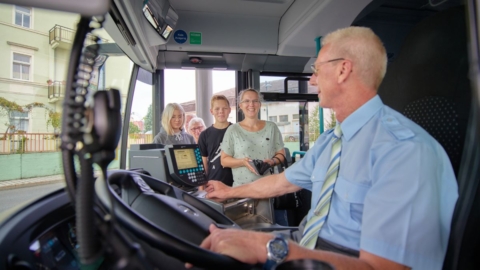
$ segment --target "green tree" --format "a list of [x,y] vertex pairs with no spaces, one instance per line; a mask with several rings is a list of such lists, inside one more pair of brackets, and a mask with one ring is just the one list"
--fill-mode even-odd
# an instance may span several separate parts
[[128,133],[131,134],[137,134],[141,132],[140,128],[135,124],[136,123],[131,122],[129,124],[129,129]]
[[[311,141],[315,141],[320,135],[320,128],[319,109],[320,109],[319,105],[316,105],[313,110],[309,115],[309,136]],[[326,130],[331,129],[335,127],[336,123],[335,113],[330,108],[330,117],[326,119],[324,118],[324,130]],[[325,113],[324,116],[325,117]]]
[[144,130],[145,132],[150,131],[152,131],[153,116],[152,115],[152,105],[150,104],[149,108],[148,108],[146,116],[143,118],[144,122]]
[[320,130],[319,111],[319,107],[317,104],[311,112],[310,112],[308,121],[309,133],[309,138],[311,141],[315,141],[320,135]]
[[58,132],[61,125],[61,114],[58,112],[48,111],[49,118],[47,121],[47,131],[50,124],[54,129],[54,132]]
[[335,114],[333,110],[329,109],[330,111],[330,115],[329,119],[326,120],[326,123],[325,128],[326,130],[335,128],[336,124],[336,118]]

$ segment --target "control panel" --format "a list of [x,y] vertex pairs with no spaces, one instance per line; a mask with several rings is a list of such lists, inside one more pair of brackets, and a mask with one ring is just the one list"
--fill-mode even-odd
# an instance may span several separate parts
[[167,160],[168,169],[173,180],[179,184],[194,187],[203,185],[207,183],[207,181],[200,151],[199,146],[195,144],[190,144],[186,145],[165,145],[165,156]]

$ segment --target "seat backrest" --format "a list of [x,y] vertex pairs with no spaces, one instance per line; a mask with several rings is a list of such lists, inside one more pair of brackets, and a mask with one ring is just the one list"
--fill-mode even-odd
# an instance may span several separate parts
[[468,58],[464,8],[460,7],[440,12],[419,23],[406,38],[395,61],[389,64],[385,78],[378,92],[385,104],[403,113],[425,129],[443,146],[449,156],[456,174],[458,174],[459,165],[465,138],[468,117],[470,109],[471,91],[468,76]]
[[461,152],[463,148],[462,138],[460,137],[460,133],[458,121],[458,115],[456,111],[454,102],[444,97],[439,97],[429,96],[409,103],[405,108],[403,114],[421,126],[443,146],[451,162],[455,172],[457,172],[460,164]]
[[428,131],[445,149],[449,157],[458,179],[459,195],[453,216],[449,241],[443,268],[444,270],[465,269],[477,269],[480,264],[480,214],[480,200],[479,169],[480,152],[478,146],[473,147],[464,147],[466,137],[469,141],[474,140],[476,130],[480,129],[475,121],[471,120],[469,128],[467,132],[469,118],[476,114],[474,105],[470,111],[473,98],[470,84],[468,59],[465,8],[461,7],[440,12],[419,23],[406,38],[398,56],[389,66],[384,80],[379,90],[379,94],[385,104],[401,112]]

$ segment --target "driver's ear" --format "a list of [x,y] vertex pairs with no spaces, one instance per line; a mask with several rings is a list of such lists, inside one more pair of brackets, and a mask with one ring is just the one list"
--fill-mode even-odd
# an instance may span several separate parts
[[345,82],[350,75],[352,71],[352,62],[348,60],[343,60],[341,65],[339,65],[338,72],[338,78],[337,82],[340,83]]

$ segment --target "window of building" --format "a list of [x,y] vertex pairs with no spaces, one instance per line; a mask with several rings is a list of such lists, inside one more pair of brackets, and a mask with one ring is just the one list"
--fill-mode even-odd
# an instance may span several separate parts
[[14,79],[29,80],[30,80],[30,76],[31,56],[21,54],[17,53],[13,53],[13,64],[12,71],[13,69],[12,75]]
[[15,6],[15,24],[23,27],[30,28],[31,28],[31,17],[32,9],[27,7],[19,6]]
[[292,120],[298,120],[299,118],[299,114],[293,114],[292,116]]
[[279,118],[279,122],[288,122],[288,115],[280,115]]
[[276,122],[277,122],[277,116],[270,116],[268,117],[269,121]]
[[13,111],[11,112],[10,113],[10,125],[13,126],[14,131],[21,131],[28,132],[28,125],[29,123],[28,112],[23,112]]

